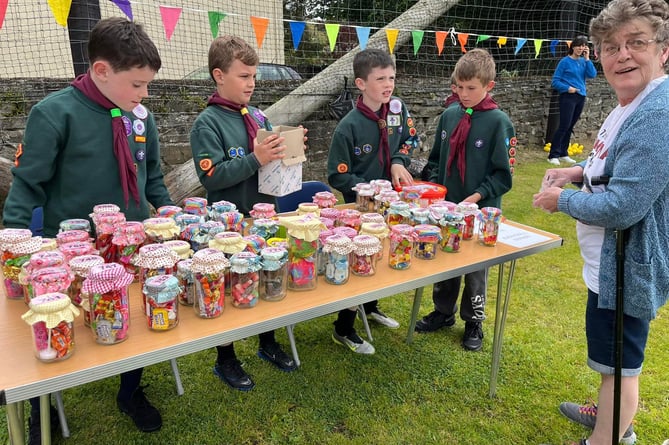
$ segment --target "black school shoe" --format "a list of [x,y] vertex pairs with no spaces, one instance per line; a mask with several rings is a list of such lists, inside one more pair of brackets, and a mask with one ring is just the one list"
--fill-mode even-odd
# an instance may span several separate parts
[[455,314],[448,316],[440,312],[435,310],[416,322],[415,331],[421,333],[429,332],[433,332],[445,327],[452,327],[455,323]]
[[[29,419],[29,436],[28,445],[41,445],[41,425],[40,416],[39,412],[31,412],[31,415]],[[50,406],[50,423],[52,436],[55,431],[57,431],[60,425],[57,410],[52,406]]]
[[462,341],[462,345],[464,349],[471,351],[479,351],[482,347],[482,341],[484,336],[481,322],[465,322],[465,329]]
[[117,405],[120,411],[128,415],[133,421],[138,429],[143,432],[149,432],[158,431],[162,426],[162,419],[158,410],[150,404],[145,395],[143,389],[146,388],[141,386],[134,391],[130,400],[123,400],[117,396]]
[[232,388],[242,391],[249,391],[254,388],[255,384],[247,373],[243,369],[239,360],[235,359],[224,360],[222,363],[216,363],[213,369],[214,374],[218,376],[222,380]]
[[257,355],[261,358],[273,364],[279,369],[285,372],[291,372],[297,368],[295,361],[283,351],[279,343],[275,342],[267,345],[260,346]]

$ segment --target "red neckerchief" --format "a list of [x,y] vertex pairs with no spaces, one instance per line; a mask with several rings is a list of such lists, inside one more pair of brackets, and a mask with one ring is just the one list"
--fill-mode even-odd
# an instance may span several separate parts
[[380,110],[380,114],[376,113],[367,106],[363,101],[360,95],[356,103],[356,107],[364,116],[378,124],[380,137],[379,150],[379,160],[384,169],[386,177],[391,178],[390,173],[391,159],[388,138],[387,121],[387,117],[389,110],[389,103],[382,103]]
[[493,110],[499,107],[489,94],[486,94],[485,98],[478,104],[472,108],[467,108],[464,113],[461,119],[456,126],[449,140],[450,147],[450,151],[446,167],[448,176],[450,176],[451,166],[454,160],[457,160],[457,165],[463,185],[465,178],[465,150],[466,142],[471,126],[471,114],[475,112]]
[[448,108],[452,103],[457,102],[460,100],[458,95],[456,92],[452,92],[452,94],[447,97],[444,102],[444,107]]
[[90,76],[90,71],[77,77],[71,84],[75,88],[82,92],[87,98],[104,108],[110,110],[113,135],[113,150],[118,163],[119,173],[124,196],[124,202],[127,209],[128,206],[129,196],[131,193],[138,206],[140,202],[138,185],[137,184],[137,175],[133,159],[131,155],[126,128],[122,118],[122,113],[120,109],[105,96],[101,92],[92,80]]
[[248,136],[248,152],[254,152],[254,140],[256,137],[259,126],[248,111],[247,105],[243,104],[237,104],[223,98],[216,91],[208,98],[208,105],[220,105],[241,113]]

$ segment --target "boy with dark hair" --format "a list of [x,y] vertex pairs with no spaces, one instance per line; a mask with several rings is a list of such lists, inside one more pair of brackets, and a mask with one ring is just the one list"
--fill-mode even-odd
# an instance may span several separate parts
[[[394,185],[413,183],[413,179],[407,168],[410,164],[412,152],[419,142],[416,129],[406,106],[398,97],[392,96],[395,82],[395,65],[391,55],[379,49],[366,49],[355,55],[353,62],[355,84],[361,93],[354,108],[337,125],[331,143],[328,160],[328,182],[342,193],[346,203],[355,202],[355,193],[351,190],[356,184],[377,179],[391,180]],[[374,347],[359,337],[353,327],[356,313],[355,308],[341,310],[335,323],[334,341],[348,347],[356,353],[371,354],[375,352]],[[378,309],[378,300],[363,305],[367,314],[372,320],[391,328],[399,328],[399,323],[386,315]]]
[[[258,192],[258,169],[269,162],[284,158],[284,138],[273,134],[261,141],[255,140],[259,128],[272,129],[270,122],[261,110],[247,105],[254,91],[256,72],[259,59],[255,50],[242,39],[234,36],[220,36],[213,41],[209,50],[209,72],[216,85],[216,92],[209,98],[207,107],[200,114],[194,123],[190,137],[193,159],[199,179],[207,191],[207,197],[210,202],[225,200],[235,203],[239,211],[248,216],[255,203],[275,203],[275,197]],[[243,369],[234,351],[234,344],[217,346],[217,358],[213,372],[232,388],[244,391],[251,390],[255,385],[251,378]],[[257,355],[286,372],[296,370],[296,362],[283,351],[272,330],[259,335],[259,347]]]
[[[510,190],[512,183],[512,173],[510,159],[515,153],[516,140],[514,128],[507,115],[500,110],[489,94],[495,84],[495,63],[491,55],[483,49],[473,49],[459,58],[454,70],[459,106],[451,105],[442,113],[436,132],[435,141],[427,163],[430,168],[430,181],[447,186],[446,200],[454,202],[468,202],[477,203],[479,207],[501,207],[501,196]],[[466,350],[477,351],[482,348],[483,326],[487,284],[487,268],[464,275],[465,282],[459,315],[466,322],[462,345]],[[417,322],[415,328],[416,332],[430,332],[454,325],[462,276],[436,283],[432,292],[435,310]]]
[[[19,147],[12,172],[14,177],[3,211],[3,222],[6,227],[28,228],[34,207],[43,207],[45,236],[55,238],[62,220],[73,218],[86,218],[96,204],[113,203],[120,207],[128,220],[141,221],[149,217],[149,203],[155,207],[173,204],[163,181],[160,163],[158,134],[153,116],[140,102],[148,96],[148,86],[161,66],[161,59],[156,47],[140,25],[119,17],[102,20],[92,29],[88,45],[90,67],[88,72],[76,78],[71,85],[46,97],[32,108],[27,121],[23,142]],[[145,432],[156,431],[163,425],[160,413],[148,402],[140,385],[142,368],[121,374],[117,402],[119,409],[130,416],[138,428]],[[39,402],[31,399],[30,443],[40,443]]]

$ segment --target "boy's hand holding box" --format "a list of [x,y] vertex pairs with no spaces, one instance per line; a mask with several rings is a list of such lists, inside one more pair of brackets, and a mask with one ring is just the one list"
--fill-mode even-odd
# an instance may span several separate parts
[[285,138],[284,142],[286,149],[284,152],[285,156],[283,159],[272,161],[265,165],[259,168],[258,185],[258,192],[274,196],[284,196],[301,189],[302,185],[302,162],[306,161],[306,157],[304,153],[304,133],[302,128],[289,126],[274,126],[272,131],[262,129],[258,130],[257,136],[257,140],[261,141],[272,134],[276,134]]

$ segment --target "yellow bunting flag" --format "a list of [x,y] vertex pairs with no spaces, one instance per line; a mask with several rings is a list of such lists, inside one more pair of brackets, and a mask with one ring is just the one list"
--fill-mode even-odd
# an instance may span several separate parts
[[443,50],[445,40],[448,35],[448,32],[444,31],[437,31],[435,32],[436,44],[438,48],[438,54],[441,55]]
[[544,39],[536,39],[534,40],[535,54],[535,58],[538,58]]
[[268,18],[253,16],[251,16],[250,19],[252,25],[256,36],[256,40],[258,45],[258,48],[262,48],[262,46],[267,29],[269,25],[270,20]]
[[326,32],[330,47],[331,52],[333,52],[335,47],[338,35],[340,29],[340,25],[338,24],[325,24],[325,26]]
[[394,49],[397,39],[399,33],[399,29],[386,29],[386,35],[390,54],[393,54]]
[[53,14],[58,25],[63,27],[67,27],[67,20],[69,16],[72,0],[48,0],[48,4]]
[[498,47],[500,48],[505,45],[507,44],[507,37],[499,37],[497,41]]

